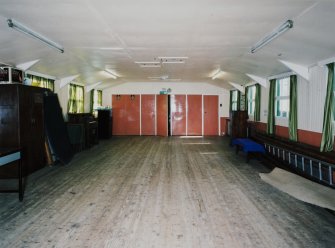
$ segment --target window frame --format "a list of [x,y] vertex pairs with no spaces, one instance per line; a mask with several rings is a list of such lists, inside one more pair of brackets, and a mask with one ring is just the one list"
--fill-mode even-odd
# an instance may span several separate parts
[[253,85],[248,87],[247,98],[247,105],[248,115],[253,116],[254,116],[255,111],[255,107],[256,101],[255,103],[256,97],[256,85]]
[[[231,106],[231,111],[237,111],[238,109],[238,90],[234,90],[232,91]],[[236,95],[236,100],[234,100],[234,95]],[[235,109],[234,107],[235,105]]]
[[[93,101],[92,112],[95,117],[97,117],[97,111],[99,107],[102,107],[102,90],[99,90],[93,89]],[[99,96],[100,94],[100,98]]]
[[[290,76],[286,77],[284,77],[276,79],[275,95],[274,99],[275,109],[275,118],[279,118],[288,119],[290,111],[289,106],[290,108]],[[283,92],[286,93],[288,94],[286,95],[284,95],[281,91],[280,93],[281,88],[280,84],[286,82],[284,83],[288,83],[287,92]],[[287,101],[287,111],[281,110],[280,107],[282,101]],[[278,109],[279,107],[279,111]]]
[[[80,113],[84,113],[85,103],[85,93],[84,86],[74,83],[70,83],[68,89],[68,95],[69,93],[68,102],[68,106],[72,105],[69,103],[74,101],[73,106],[75,106],[73,110],[70,109],[70,107],[68,107],[68,113],[73,114]],[[74,98],[72,98],[71,93],[71,87],[74,87],[75,91],[75,95]],[[81,99],[78,99],[78,97],[81,97]]]

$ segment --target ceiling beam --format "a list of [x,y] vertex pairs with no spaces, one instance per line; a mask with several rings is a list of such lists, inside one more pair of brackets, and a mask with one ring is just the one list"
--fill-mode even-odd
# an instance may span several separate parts
[[16,68],[23,70],[21,71],[25,71],[27,70],[41,60],[38,59],[36,60],[30,61],[16,65]]
[[238,84],[233,82],[229,82],[230,86],[231,85],[238,90],[243,94],[245,94],[245,88],[242,86]]
[[308,67],[307,67],[297,64],[286,61],[281,60],[277,60],[293,71],[302,77],[307,80],[309,80],[309,71]]
[[322,66],[320,67],[327,65],[327,64],[335,62],[335,57],[331,57],[331,58],[326,59],[318,62],[318,66]]
[[103,82],[97,82],[97,83],[86,86],[86,92],[89,92],[97,86],[101,84]]
[[60,88],[62,88],[68,84],[80,75],[78,74],[76,75],[75,75],[63,78],[60,79]]
[[261,85],[266,88],[268,87],[267,79],[265,78],[260,77],[252,74],[246,74],[246,75]]

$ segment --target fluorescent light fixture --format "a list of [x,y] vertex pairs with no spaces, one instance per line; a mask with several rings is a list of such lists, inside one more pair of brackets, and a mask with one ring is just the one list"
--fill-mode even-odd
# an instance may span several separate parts
[[137,61],[134,63],[139,64],[139,66],[144,68],[148,67],[148,68],[152,67],[153,68],[157,67],[161,67],[161,66],[160,62],[151,62],[153,61],[146,62],[142,61],[144,62],[139,62]]
[[161,63],[166,64],[184,64],[186,59],[188,59],[188,57],[157,57],[158,61],[159,59]]
[[223,72],[220,68],[219,70],[212,75],[212,80],[214,80],[220,76]]
[[106,50],[119,51],[124,50],[124,48],[120,47],[99,47],[98,49],[102,50]]
[[287,20],[287,21],[275,29],[254,45],[251,49],[251,53],[254,53],[260,49],[285,32],[293,27],[293,21],[291,20]]
[[165,62],[163,59],[162,63],[165,64],[183,64],[186,62],[184,60],[174,61],[170,61],[166,60]]
[[164,75],[162,76],[149,76],[148,79],[157,80],[155,79],[162,80],[166,80],[170,77],[168,75]]
[[148,77],[148,79],[153,80],[169,81],[178,82],[176,81],[181,81],[181,79],[177,78],[169,78],[169,76],[167,75],[161,75],[163,76]]
[[178,57],[172,57],[160,56],[156,58],[160,59],[173,60],[185,60],[189,58],[184,56]]
[[64,53],[64,48],[60,45],[44,36],[32,30],[20,23],[12,19],[7,19],[8,26],[16,30],[34,38],[57,50],[62,53]]
[[113,73],[115,72],[110,71],[112,70],[107,69],[103,70],[108,73],[113,79],[117,79],[117,76]]

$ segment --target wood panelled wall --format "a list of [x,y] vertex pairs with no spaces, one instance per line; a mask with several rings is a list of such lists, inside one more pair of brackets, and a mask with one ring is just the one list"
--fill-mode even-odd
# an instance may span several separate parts
[[141,135],[155,135],[156,133],[156,96],[154,95],[141,95]]
[[[322,135],[321,133],[306,130],[298,129],[298,142],[299,142],[317,147],[320,147]],[[276,125],[275,128],[275,135],[279,137],[285,138],[289,139],[289,132],[288,127],[287,127]],[[262,122],[257,122],[256,127],[258,131],[266,133],[267,124]]]
[[202,135],[202,115],[198,113],[202,113],[203,106],[202,95],[187,95],[187,105],[188,109],[187,114],[187,134],[189,135],[193,135],[197,136],[198,135]]
[[170,119],[171,135],[219,135],[219,115],[218,96],[216,95],[138,95],[112,95],[113,121],[113,135],[151,135],[168,136],[168,99],[170,96]]

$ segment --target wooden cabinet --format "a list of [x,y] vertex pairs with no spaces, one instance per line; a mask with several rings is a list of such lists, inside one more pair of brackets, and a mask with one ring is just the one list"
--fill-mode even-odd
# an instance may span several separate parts
[[247,131],[248,124],[247,123],[248,115],[247,111],[232,111],[231,114],[230,122],[231,128],[230,126],[231,132],[231,137],[232,139],[237,138],[246,138],[248,134]]
[[111,137],[112,129],[112,114],[111,110],[105,110],[101,109],[99,110],[98,111],[98,130],[99,138],[102,139],[108,139]]
[[[27,86],[20,84],[0,84],[0,147],[4,148],[9,147],[13,148],[20,147],[22,150],[22,169],[25,176],[45,166],[45,155],[44,150],[45,134],[44,127],[43,104],[43,95],[46,89],[31,86]],[[5,178],[14,178],[17,174],[17,169],[12,165],[0,167],[0,177]]]
[[98,143],[98,124],[91,113],[81,113],[71,114],[69,112],[68,117],[68,123],[75,124],[82,124],[84,127],[84,148],[89,148]]

